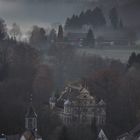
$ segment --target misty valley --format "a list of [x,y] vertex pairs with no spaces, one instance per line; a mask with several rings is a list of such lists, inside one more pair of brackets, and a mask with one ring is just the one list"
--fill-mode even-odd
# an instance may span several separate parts
[[138,20],[140,4],[139,0],[127,0],[123,1],[103,0],[79,0],[75,1],[71,0],[54,1],[46,0],[0,0],[0,140],[140,140],[140,59],[140,24]]

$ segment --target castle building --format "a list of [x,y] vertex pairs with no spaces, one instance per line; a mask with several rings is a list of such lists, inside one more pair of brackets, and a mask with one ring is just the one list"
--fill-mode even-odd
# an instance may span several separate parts
[[[87,87],[77,86],[67,85],[69,86],[66,86],[64,91],[63,91],[58,99],[57,98],[56,106],[59,105],[59,102],[63,103],[62,108],[62,109],[59,114],[62,120],[65,125],[77,124],[82,124],[93,125],[91,124],[95,121],[96,125],[100,127],[100,128],[104,126],[106,122],[106,103],[102,100],[100,100],[97,104],[95,97],[91,96],[89,91]],[[52,105],[51,103],[49,104]],[[50,99],[52,99],[51,97]],[[49,101],[51,102],[51,100]],[[53,101],[54,103],[54,100]]]

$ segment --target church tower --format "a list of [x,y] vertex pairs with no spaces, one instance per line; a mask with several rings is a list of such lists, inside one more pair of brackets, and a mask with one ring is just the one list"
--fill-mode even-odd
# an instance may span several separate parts
[[32,99],[32,94],[30,98],[30,103],[28,107],[27,112],[25,116],[25,129],[30,131],[34,133],[38,132],[37,131],[37,115],[33,106]]

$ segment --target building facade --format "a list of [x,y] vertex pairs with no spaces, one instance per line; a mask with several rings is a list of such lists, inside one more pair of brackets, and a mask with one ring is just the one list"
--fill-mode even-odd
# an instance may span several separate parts
[[[104,101],[102,100],[100,100],[97,104],[95,97],[91,96],[89,91],[88,88],[80,86],[81,87],[71,86],[73,85],[69,85],[67,86],[66,86],[64,91],[62,92],[60,96],[57,100],[56,107],[59,102],[63,102],[62,109],[61,113],[60,111],[60,116],[62,120],[65,125],[77,124],[83,124],[92,125],[92,124],[95,120],[96,125],[100,127],[104,126],[106,122],[106,105]],[[54,104],[54,99],[53,101],[53,106]],[[52,105],[52,103],[49,104]]]

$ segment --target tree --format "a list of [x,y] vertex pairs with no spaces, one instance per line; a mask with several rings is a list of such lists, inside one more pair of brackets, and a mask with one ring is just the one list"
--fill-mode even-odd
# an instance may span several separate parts
[[120,21],[119,25],[120,29],[123,29],[124,27],[123,21],[120,19]]
[[34,26],[30,36],[29,41],[31,45],[37,47],[35,46],[39,47],[44,46],[45,42],[46,44],[47,38],[46,33],[44,28],[36,26]]
[[71,18],[67,18],[65,24],[65,29],[69,29],[71,20],[69,19]]
[[135,31],[134,30],[130,30],[129,32],[128,30],[128,38],[130,46],[136,45],[135,44],[135,43],[137,36]]
[[22,36],[22,32],[21,31],[20,26],[15,23],[13,23],[12,28],[10,31],[10,34],[12,38],[20,40],[21,36]]
[[[8,68],[8,75],[6,74],[6,79],[1,77],[0,78],[0,92],[1,90],[0,99],[0,111],[3,112],[1,116],[0,117],[1,122],[0,120],[1,125],[0,127],[0,131],[3,131],[8,134],[20,133],[23,132],[24,128],[24,119],[25,103],[27,100],[27,91],[31,91],[33,83],[33,82],[38,65],[38,52],[30,46],[27,44],[22,42],[16,43],[18,42],[8,39],[4,39],[0,44],[1,55],[0,56],[0,68],[2,65],[4,73],[2,73],[0,73],[0,75],[4,76],[7,71],[7,66]],[[21,112],[21,113],[17,115],[16,111],[17,112]],[[4,101],[6,105],[3,104]],[[13,119],[12,120],[12,121],[9,120]]]
[[133,52],[129,58],[128,63],[128,67],[131,67],[133,63],[137,62],[136,61],[136,59],[137,57],[135,52]]
[[[104,15],[102,9],[101,9],[98,7],[97,7],[91,12],[93,13],[89,14],[89,20],[91,24],[92,25],[94,26],[92,27],[99,27],[107,25],[106,24],[106,20]],[[90,15],[91,15],[91,16],[90,17]],[[91,19],[91,17],[92,17],[92,18]]]
[[78,15],[74,15],[70,18],[67,18],[65,25],[65,29],[77,29],[81,28],[85,25],[90,25],[94,27],[98,27],[105,26],[106,24],[106,20],[102,10],[98,7],[97,7],[93,10],[88,9],[87,11],[83,12],[83,11]]
[[59,136],[58,139],[59,140],[68,140],[67,128],[64,126],[63,126]]
[[67,130],[68,134],[68,139],[71,140],[95,140],[94,133],[94,131],[92,131],[90,126],[86,125],[78,124],[80,125],[76,125],[73,127],[74,126],[70,126],[67,128],[68,132]]
[[56,32],[55,28],[54,30],[53,28],[50,32],[49,37],[50,42],[55,42],[57,37]]
[[91,129],[94,135],[94,139],[97,139],[98,135],[98,128],[96,124],[96,119],[95,116],[91,125]]
[[[119,72],[110,68],[105,69],[99,70],[96,72],[94,72],[93,76],[90,76],[89,81],[89,86],[91,93],[93,93],[97,98],[98,99],[103,99],[107,104],[107,123],[110,122],[114,123],[115,122],[117,121],[117,117],[116,113],[119,109],[118,110],[119,92],[119,88],[121,83],[120,80],[121,77]],[[115,115],[111,115],[114,114],[115,112]]]
[[85,41],[85,45],[86,45],[90,47],[94,47],[95,43],[95,40],[93,32],[91,29],[89,29],[85,40],[83,41]]
[[49,99],[49,98],[51,95],[53,87],[53,76],[52,72],[48,66],[44,64],[45,65],[40,65],[37,72],[33,82],[33,91],[37,100],[38,100],[38,104],[39,102],[41,103],[47,101],[48,103]]
[[57,38],[59,42],[60,41],[63,41],[63,29],[62,25],[59,25],[58,34]]
[[4,46],[5,47],[1,47],[0,51],[1,49],[0,54],[0,81],[6,80],[4,79],[8,77],[8,62],[9,64],[8,59],[8,49]]
[[79,16],[79,23],[80,25],[78,26],[82,27],[85,21],[84,20],[84,12],[82,11]]
[[66,79],[67,73],[69,69],[69,66],[72,62],[72,60],[74,56],[74,47],[70,45],[60,44],[62,43],[58,44],[60,43],[56,44],[52,44],[52,45],[49,50],[48,52],[48,56],[49,55],[53,56],[53,59],[52,59],[55,75],[54,73],[56,85],[57,87],[55,88],[61,87],[63,86]]
[[39,108],[38,119],[38,127],[39,131],[38,129],[40,135],[44,138],[42,139],[46,139],[46,136],[48,140],[53,140],[51,139],[58,140],[58,137],[61,130],[61,127],[59,130],[59,128],[61,125],[61,121],[59,116],[50,109],[50,107],[45,104],[46,105],[41,106],[41,108]]
[[128,64],[127,65],[129,69],[130,67],[136,65],[134,64],[138,64],[139,66],[140,62],[140,53],[136,54],[134,51],[130,56],[128,60]]
[[110,11],[109,16],[111,22],[111,26],[112,25],[114,29],[117,29],[119,24],[119,19],[117,10],[114,6]]
[[6,39],[8,35],[7,34],[7,30],[5,22],[1,17],[0,20],[0,40],[2,40]]

